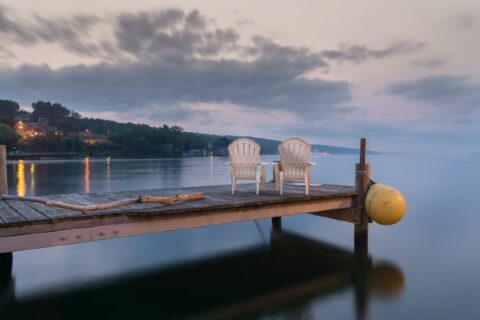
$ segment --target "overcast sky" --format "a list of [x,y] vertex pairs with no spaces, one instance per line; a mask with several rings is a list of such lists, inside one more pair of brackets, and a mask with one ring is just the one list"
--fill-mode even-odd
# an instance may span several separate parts
[[344,146],[357,146],[359,136],[368,137],[370,147],[379,150],[442,154],[480,153],[480,0],[372,1],[345,0],[331,1],[308,0],[285,1],[214,1],[84,0],[80,1],[34,0],[0,1],[0,99],[13,99],[27,109],[35,100],[48,100],[61,103],[83,115],[155,125],[176,124],[189,131],[283,139],[292,135],[302,136],[312,142]]

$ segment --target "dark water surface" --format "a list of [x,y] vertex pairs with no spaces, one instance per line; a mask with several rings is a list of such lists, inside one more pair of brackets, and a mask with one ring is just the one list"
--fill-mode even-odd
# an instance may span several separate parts
[[[240,223],[18,252],[14,253],[13,281],[1,289],[0,319],[100,319],[188,318],[321,319],[358,319],[365,315],[369,319],[480,319],[480,256],[477,245],[480,241],[479,180],[478,157],[372,156],[370,160],[374,180],[396,187],[405,195],[409,209],[404,220],[394,226],[386,227],[373,224],[370,228],[369,256],[363,251],[353,249],[353,225],[308,215],[283,218],[283,233],[272,232],[270,220]],[[209,185],[230,183],[224,158],[189,158],[185,159],[115,160],[108,167],[104,160],[11,162],[8,167],[10,194],[41,195],[77,192],[104,192],[141,189]],[[315,158],[314,182],[341,184],[353,184],[355,156],[330,156]],[[266,162],[277,157],[265,157]]]

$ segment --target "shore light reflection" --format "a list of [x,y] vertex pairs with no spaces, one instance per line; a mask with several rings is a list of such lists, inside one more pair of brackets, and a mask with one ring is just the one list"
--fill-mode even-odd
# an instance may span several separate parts
[[26,188],[25,171],[25,165],[23,160],[19,160],[18,163],[16,176],[17,178],[17,195],[20,196],[25,196],[26,192]]
[[84,173],[84,178],[85,182],[84,189],[86,193],[89,193],[90,191],[90,164],[89,166],[90,157],[85,157],[84,162],[85,166]]
[[111,191],[111,172],[110,159],[108,159],[106,170],[107,180],[107,190],[110,191]]
[[35,163],[32,163],[30,166],[30,189],[33,195],[34,193],[35,195],[35,174],[36,168]]

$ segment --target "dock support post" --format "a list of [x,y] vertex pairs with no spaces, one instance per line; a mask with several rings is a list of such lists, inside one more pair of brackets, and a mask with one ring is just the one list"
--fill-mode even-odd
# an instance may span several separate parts
[[370,183],[370,164],[366,163],[366,139],[361,137],[360,144],[360,161],[356,165],[355,181],[356,189],[358,193],[357,208],[357,220],[354,226],[354,237],[355,245],[368,245],[368,226],[369,220],[365,208],[365,202],[366,194],[368,190]]
[[[6,157],[7,153],[5,145],[0,145],[0,195],[8,193],[7,172],[7,166]],[[11,278],[12,260],[14,255],[10,252],[0,254],[0,284],[2,284]]]
[[6,154],[7,154],[5,145],[0,145],[0,195],[3,194],[7,194],[8,192],[7,175],[7,171]]
[[272,220],[272,226],[274,231],[280,231],[282,230],[282,226],[281,217],[273,217]]
[[0,293],[1,293],[6,285],[10,282],[12,274],[13,255],[10,251],[6,253],[1,253],[0,256]]

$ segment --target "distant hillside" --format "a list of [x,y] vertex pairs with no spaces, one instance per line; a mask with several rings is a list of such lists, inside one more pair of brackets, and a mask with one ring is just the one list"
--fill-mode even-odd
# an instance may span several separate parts
[[[14,101],[0,99],[0,144],[5,144],[10,153],[18,155],[51,153],[62,154],[73,154],[94,156],[163,157],[198,156],[205,156],[209,154],[221,156],[228,155],[227,146],[239,136],[225,136],[210,134],[187,132],[175,125],[170,127],[166,125],[155,127],[143,124],[125,123],[95,118],[85,118],[75,111],[69,109],[59,103],[47,101],[39,101],[32,103],[32,112],[21,110],[19,104]],[[358,154],[358,149],[314,144],[311,149],[315,153],[342,154]],[[256,137],[250,137],[261,145],[263,154],[277,154],[277,148],[281,141]]]

